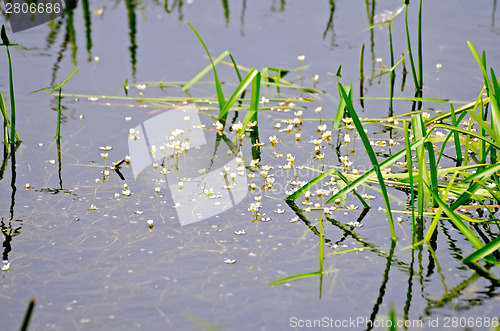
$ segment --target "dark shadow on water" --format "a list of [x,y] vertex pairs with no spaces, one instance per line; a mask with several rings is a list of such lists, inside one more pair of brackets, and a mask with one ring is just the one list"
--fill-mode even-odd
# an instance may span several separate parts
[[365,330],[369,330],[373,329],[374,323],[385,295],[387,285],[389,278],[389,274],[396,245],[396,241],[392,240],[391,247],[387,259],[386,267],[384,271],[382,284],[379,289],[379,294],[376,301],[371,313],[367,329]]
[[125,0],[128,16],[129,35],[130,39],[130,44],[129,48],[130,54],[130,60],[132,71],[132,76],[135,82],[136,78],[136,67],[137,61],[136,54],[138,46],[136,42],[137,28],[137,22],[136,15],[135,11],[137,6],[137,0]]
[[[9,212],[10,214],[7,223],[3,217],[0,222],[0,228],[2,233],[4,237],[3,246],[3,251],[2,255],[4,263],[8,263],[9,259],[9,253],[11,252],[12,248],[11,242],[14,237],[20,234],[20,232],[22,221],[20,220],[14,220],[15,195],[17,191],[16,184],[16,164],[15,153],[16,151],[14,146],[11,146],[11,153],[8,153],[7,147],[4,146],[4,158],[2,164],[2,179],[3,177],[3,172],[7,165],[9,158],[11,162],[11,194]],[[17,223],[21,224],[17,228],[13,225]]]
[[323,33],[323,37],[322,35],[323,40],[325,39],[328,33],[328,31],[331,31],[332,33],[331,46],[335,45],[334,39],[335,37],[333,20],[336,6],[335,7],[335,2],[334,0],[330,0],[330,13],[329,18],[327,22],[327,25]]
[[92,48],[91,25],[91,15],[89,5],[89,1],[87,0],[82,0],[82,6],[85,25],[86,47],[88,55],[88,62],[91,62],[92,60],[91,52]]

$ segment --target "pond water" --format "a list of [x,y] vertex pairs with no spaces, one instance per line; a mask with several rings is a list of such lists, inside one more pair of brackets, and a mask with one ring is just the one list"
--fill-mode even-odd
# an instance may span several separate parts
[[[293,275],[319,271],[319,210],[308,211],[303,198],[297,201],[300,217],[283,201],[293,181],[311,181],[325,165],[342,166],[340,156],[348,156],[358,170],[370,168],[360,140],[345,146],[338,143],[347,131],[335,130],[330,141],[322,143],[323,160],[315,159],[313,139],[323,136],[317,126],[325,123],[330,131],[338,107],[337,68],[342,64],[342,84],[353,84],[356,108],[361,117],[387,117],[388,101],[366,100],[362,108],[359,101],[359,53],[364,42],[365,97],[388,96],[388,77],[367,79],[383,65],[390,67],[388,25],[366,31],[371,16],[378,17],[401,6],[400,0],[366,1],[204,1],[144,2],[115,0],[90,3],[90,20],[85,20],[81,0],[72,13],[50,23],[8,36],[21,46],[12,48],[17,111],[17,130],[23,141],[13,157],[5,159],[0,186],[0,203],[4,261],[10,262],[9,269],[1,272],[1,329],[18,329],[30,298],[37,299],[30,330],[178,329],[183,330],[294,330],[308,321],[328,318],[318,329],[344,322],[340,329],[367,329],[366,320],[378,321],[372,329],[385,329],[392,304],[398,319],[423,322],[407,329],[445,328],[464,330],[450,318],[475,318],[484,322],[467,329],[489,329],[486,320],[500,317],[499,281],[476,273],[460,261],[475,249],[446,220],[440,223],[434,245],[411,250],[411,219],[404,213],[396,227],[399,243],[392,247],[383,201],[376,185],[362,188],[359,192],[374,196],[366,213],[353,195],[324,221],[325,275],[308,277],[276,285],[268,284]],[[130,128],[149,136],[148,150],[154,144],[148,122],[158,124],[154,130],[179,128],[159,116],[194,104],[175,101],[175,106],[124,98],[124,83],[188,81],[210,63],[205,52],[187,23],[191,23],[203,38],[214,58],[229,49],[237,64],[249,68],[297,69],[284,77],[290,81],[327,92],[317,94],[262,86],[261,95],[272,100],[258,113],[261,148],[252,147],[251,139],[243,139],[241,150],[247,164],[232,184],[230,176],[222,176],[231,144],[222,142],[218,161],[213,163],[215,103],[195,103],[201,114],[190,112],[191,120],[205,124],[206,147],[182,157],[179,173],[171,163],[133,169],[143,158],[131,145]],[[478,50],[486,49],[489,67],[500,68],[499,33],[496,0],[423,1],[424,97],[465,101],[475,100],[482,86],[481,73],[465,42],[472,41]],[[178,188],[184,178],[200,176],[202,167],[220,177],[209,182],[220,196],[221,212],[210,210],[218,199],[193,201],[184,196],[192,182],[184,181],[184,192]],[[78,65],[79,71],[64,87],[60,147],[55,141],[57,96],[29,92],[61,82]],[[129,87],[130,97],[187,97],[179,88]],[[227,98],[236,86],[237,78],[232,67],[221,62],[217,67]],[[407,49],[402,15],[393,22],[394,51],[398,56]],[[213,83],[189,88],[191,98],[216,98]],[[366,125],[373,141],[387,141],[391,133],[381,124]],[[2,49],[0,89],[6,97],[9,85],[6,58]],[[405,210],[408,197],[403,191],[390,190],[395,209]],[[107,177],[101,171],[131,154],[131,163],[122,163],[121,176],[112,169]],[[411,1],[409,22],[416,43],[417,1]],[[294,119],[301,108],[303,123],[288,131],[280,119]],[[269,189],[263,189],[265,164],[276,179]],[[411,111],[411,103],[395,102],[394,114]],[[187,212],[197,210],[183,227],[179,209]],[[375,148],[380,157],[394,152],[388,145]],[[260,169],[248,165],[257,152],[261,156]],[[262,218],[249,210],[260,198]],[[294,167],[287,171],[287,153],[295,157]],[[410,76],[404,92],[395,96],[412,95]],[[242,122],[247,111],[228,116]],[[289,98],[294,104],[280,105],[276,98]],[[439,109],[444,104],[424,103],[424,108]],[[280,141],[274,148],[267,137],[276,135]],[[322,204],[326,200],[315,196],[309,201]],[[187,134],[194,146],[195,129]],[[159,149],[153,162],[162,163]],[[214,82],[211,72],[202,80]],[[171,174],[159,176],[163,167]],[[347,223],[361,221],[362,228]],[[390,137],[402,143],[402,135]],[[226,136],[235,143],[233,131]],[[227,184],[233,192],[226,198]],[[498,278],[497,268],[489,271]],[[401,85],[400,71],[395,83]],[[256,190],[246,188],[255,182]],[[115,99],[100,96],[121,96]]]

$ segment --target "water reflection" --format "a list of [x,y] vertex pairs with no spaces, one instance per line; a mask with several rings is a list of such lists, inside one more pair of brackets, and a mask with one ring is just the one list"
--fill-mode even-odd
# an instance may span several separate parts
[[137,28],[136,15],[135,11],[137,7],[137,2],[134,0],[125,0],[128,16],[129,35],[130,41],[129,52],[130,50],[130,60],[132,71],[132,77],[136,80],[136,66],[137,62],[136,53],[138,47],[136,41]]
[[[11,160],[11,195],[9,211],[10,215],[7,223],[3,217],[0,222],[0,228],[4,238],[3,245],[3,254],[2,252],[3,263],[2,270],[9,270],[9,254],[12,249],[11,243],[13,238],[14,237],[20,234],[22,220],[14,220],[15,195],[17,191],[16,184],[16,160],[15,155],[16,149],[12,145],[9,153],[7,146],[4,146],[4,156],[1,169],[0,180],[3,179],[3,175],[9,159]],[[16,222],[20,224],[18,227],[15,227]]]
[[[418,251],[418,273],[419,281],[417,285],[420,289],[420,297],[426,301],[427,305],[420,319],[436,315],[435,309],[446,307],[456,310],[469,310],[489,299],[499,297],[500,282],[494,274],[489,271],[492,266],[473,263],[466,265],[475,273],[452,288],[448,288],[445,275],[437,259],[436,253],[438,248],[437,243],[437,230],[428,245],[427,267],[424,269],[423,245],[420,244],[411,249],[409,264],[397,259],[395,255],[396,241],[392,242],[388,253],[384,252],[377,246],[363,238],[354,231],[354,226],[343,224],[330,216],[325,219],[343,232],[338,240],[323,238],[323,231],[316,228],[305,216],[300,208],[293,202],[287,201],[288,205],[300,220],[317,236],[331,249],[340,246],[348,236],[354,239],[364,248],[376,253],[378,257],[386,260],[385,268],[382,277],[382,281],[367,326],[367,330],[371,330],[380,311],[385,295],[390,287],[389,276],[392,265],[397,266],[399,271],[407,273],[408,277],[405,303],[403,307],[403,320],[409,320],[412,302],[420,298],[414,295],[414,275],[415,251]],[[460,249],[456,245],[456,240],[450,237],[449,230],[441,221],[440,228],[447,239],[448,249],[459,263],[457,269],[466,271],[466,266],[461,263],[463,255]],[[426,293],[426,287],[435,271],[439,274],[444,294],[437,299]],[[415,227],[415,236],[411,239],[414,243],[423,240],[424,220],[419,219]],[[481,277],[487,281],[482,290],[476,288],[472,291],[477,294],[471,299],[467,296],[468,288],[477,285]],[[361,222],[368,213],[369,209],[365,208],[359,216],[356,222]],[[320,278],[320,297],[322,280]],[[489,241],[487,236],[484,240]]]
[[[63,40],[57,53],[56,60],[53,66],[52,83],[55,83],[57,72],[65,56],[66,51],[71,47],[71,60],[74,66],[77,66],[78,43],[76,37],[75,16],[75,12],[78,6],[78,1],[74,0],[68,0],[64,15],[57,19],[49,23],[50,30],[46,38],[46,49],[48,50],[52,48],[62,30],[64,30],[64,35]],[[145,11],[145,7],[140,0],[124,0],[127,13],[128,23],[129,47],[129,60],[131,67],[131,75],[135,82],[137,73],[137,50],[139,46],[137,39],[137,10]],[[92,62],[92,49],[94,45],[92,34],[92,13],[89,0],[82,0],[81,3],[84,25],[85,43],[85,47],[87,54],[87,62]],[[330,31],[332,35],[330,45],[335,46],[334,17],[336,6],[334,0],[329,0],[330,12],[322,37],[324,40]],[[184,2],[181,0],[177,0],[170,3],[166,0],[163,6],[163,8],[167,14],[178,13],[177,19],[182,22],[184,19],[183,8]],[[245,19],[247,4],[247,0],[242,0],[242,5],[240,17],[240,35],[245,37]],[[229,27],[230,17],[230,9],[228,0],[221,0],[221,6],[226,27]],[[270,9],[271,12],[285,12],[286,0],[273,0]],[[375,7],[375,0],[370,5],[368,0],[366,0],[367,6],[367,14],[370,25],[373,24],[373,19]],[[370,32],[372,60],[372,64],[374,67],[374,41],[373,28]],[[104,16],[105,4],[103,8],[95,11],[96,14]],[[161,5],[157,0],[151,5],[160,7]],[[118,0],[117,5],[121,2]]]
[[334,0],[330,0],[330,13],[326,28],[325,29],[323,33],[323,40],[325,39],[328,33],[328,31],[331,31],[332,33],[331,45],[334,45],[334,36],[335,38],[334,30],[333,17],[334,19],[335,8],[336,8]]
[[82,0],[82,6],[84,17],[85,25],[86,47],[88,55],[88,62],[92,61],[92,56],[91,52],[92,48],[91,25],[91,16],[90,11],[89,4],[88,0]]

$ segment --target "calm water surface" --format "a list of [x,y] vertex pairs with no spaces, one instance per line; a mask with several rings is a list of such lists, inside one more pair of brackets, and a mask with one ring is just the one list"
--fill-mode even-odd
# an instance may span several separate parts
[[[261,142],[276,134],[282,142],[273,148],[269,143],[261,148],[262,165],[272,165],[276,180],[273,190],[249,192],[240,204],[219,215],[181,228],[170,192],[154,193],[155,183],[145,176],[135,181],[130,165],[122,167],[123,181],[114,171],[103,181],[104,160],[98,147],[109,146],[107,166],[128,154],[129,129],[162,112],[166,108],[128,100],[64,97],[60,158],[54,138],[57,102],[54,96],[27,93],[60,82],[78,65],[81,70],[64,86],[64,93],[96,95],[124,96],[123,82],[188,81],[209,63],[204,50],[188,26],[188,21],[199,31],[214,57],[229,49],[237,63],[249,68],[301,68],[297,56],[304,54],[303,85],[313,86],[312,77],[319,75],[317,87],[329,95],[310,95],[316,102],[297,104],[305,108],[302,118],[319,119],[315,107],[323,107],[322,120],[330,127],[337,108],[336,78],[332,75],[342,63],[342,84],[354,83],[356,106],[362,117],[387,117],[388,101],[366,101],[364,109],[358,104],[360,45],[365,44],[365,70],[367,77],[382,64],[390,67],[388,26],[366,31],[371,13],[362,1],[315,1],[186,1],[166,2],[139,2],[118,0],[91,2],[90,24],[85,22],[81,1],[75,9],[72,23],[65,17],[48,24],[8,36],[21,46],[12,49],[19,133],[23,141],[15,155],[15,168],[7,158],[0,186],[0,204],[4,260],[10,261],[10,270],[1,272],[0,315],[3,330],[18,329],[29,300],[34,297],[37,303],[30,327],[34,330],[109,330],[160,329],[201,330],[216,326],[225,330],[287,330],[299,325],[297,321],[330,318],[336,321],[387,319],[392,303],[398,319],[423,320],[423,329],[431,329],[430,318],[443,328],[447,317],[497,318],[500,307],[498,282],[479,275],[459,262],[474,249],[446,220],[441,223],[433,249],[405,250],[411,241],[411,220],[402,214],[402,223],[397,225],[398,245],[392,248],[382,200],[375,186],[361,192],[376,196],[366,216],[353,196],[346,199],[355,209],[339,208],[325,224],[325,270],[332,270],[321,279],[316,276],[274,286],[268,284],[285,277],[319,270],[319,211],[304,212],[304,221],[290,222],[296,215],[283,200],[290,180],[309,180],[318,174],[310,170],[283,171],[287,152],[296,156],[295,164],[321,169],[310,140],[317,138],[318,121],[303,121],[300,143],[293,135],[273,128],[280,118],[293,119],[293,112],[260,111],[259,128]],[[423,26],[426,97],[469,101],[476,98],[482,86],[481,75],[465,42],[472,41],[478,50],[486,49],[489,67],[500,68],[499,21],[495,0],[463,0],[459,1],[424,1]],[[388,96],[388,78],[365,80],[366,96]],[[342,130],[326,146],[324,164],[340,165],[339,156],[347,153],[336,148]],[[406,52],[403,16],[393,22],[395,54]],[[359,141],[346,151],[357,169],[367,169],[367,160]],[[221,64],[219,75],[229,96],[236,80],[233,69]],[[269,222],[256,221],[248,208],[258,195]],[[375,17],[397,8],[402,1],[375,1]],[[7,58],[1,51],[0,90],[8,95]],[[214,85],[201,85],[190,90],[192,97],[215,97]],[[185,95],[177,90],[148,88],[143,91],[145,97]],[[405,210],[406,194],[392,189],[395,209]],[[367,126],[373,139],[389,139],[382,125]],[[416,42],[416,1],[411,1],[410,24]],[[407,103],[395,103],[395,114],[411,110]],[[245,139],[242,153],[251,160],[251,142]],[[285,77],[300,85],[300,69]],[[277,97],[276,89],[263,87],[262,96]],[[300,92],[285,89],[281,96],[300,97]],[[366,329],[365,324],[349,325],[341,329]],[[411,95],[410,76],[405,91],[396,95]],[[349,248],[365,249],[334,255],[330,254]],[[381,155],[393,152],[387,147],[375,150]],[[131,190],[130,197],[122,194],[126,182]],[[359,219],[363,227],[345,225]],[[131,87],[128,94],[138,96],[140,91]],[[210,128],[209,115],[200,115]],[[147,227],[149,219],[155,221],[152,231]],[[447,107],[428,103],[425,108]],[[498,279],[498,269],[489,270]],[[402,84],[399,71],[396,84]]]

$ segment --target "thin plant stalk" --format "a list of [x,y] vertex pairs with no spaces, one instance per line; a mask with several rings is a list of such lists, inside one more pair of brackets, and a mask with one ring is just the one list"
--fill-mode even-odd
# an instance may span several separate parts
[[363,109],[364,107],[364,102],[363,98],[364,92],[364,54],[365,44],[363,43],[361,48],[360,57],[360,65],[359,63],[360,69],[360,104]]
[[418,96],[422,97],[423,85],[423,56],[422,35],[422,0],[420,0],[419,3],[418,24],[418,46],[419,68],[419,85],[420,95]]
[[51,90],[45,95],[47,95],[54,92],[58,89],[58,109],[57,107],[58,114],[57,118],[56,135],[56,139],[60,139],[60,134],[61,110],[61,109],[62,88],[72,76],[76,74],[79,69],[79,67],[77,67],[77,68],[73,70],[71,74],[69,75],[60,83],[59,84],[44,88],[32,92],[30,93],[34,93],[45,90]]
[[[15,101],[14,88],[12,66],[12,62],[9,47],[19,45],[17,44],[12,44],[9,39],[7,35],[5,26],[3,24],[0,33],[0,37],[2,41],[2,45],[1,43],[0,46],[5,46],[6,48],[8,60],[9,80],[10,102],[11,108],[10,131],[10,142],[9,140],[10,145],[14,145],[16,142],[16,137],[18,142],[20,141],[15,128],[16,117],[15,114]],[[5,114],[7,113],[5,109],[2,113],[2,115],[5,111]],[[5,115],[4,119],[5,122]]]
[[408,7],[410,2],[409,0],[405,0],[405,7],[406,5],[405,12],[405,21],[406,33],[410,62],[414,84],[416,89],[419,89],[419,82],[417,76],[414,62],[410,36],[409,30],[408,19]]
[[14,91],[14,87],[12,69],[11,58],[10,53],[9,46],[6,46],[7,53],[9,66],[9,78],[10,96],[11,116],[10,121],[11,125],[10,138],[10,142],[11,144],[15,144],[15,138],[16,126],[15,128],[16,120],[15,100]]
[[[391,69],[390,78],[390,99],[389,112],[389,116],[393,116],[393,99],[394,93],[395,75],[395,71]],[[395,67],[394,66],[394,52],[393,48],[392,31],[392,21],[389,21],[388,25],[389,31],[390,52],[391,60],[391,68]]]
[[59,141],[60,137],[60,131],[61,113],[61,95],[62,87],[60,87],[58,93],[58,111],[57,124],[56,133],[56,137]]

